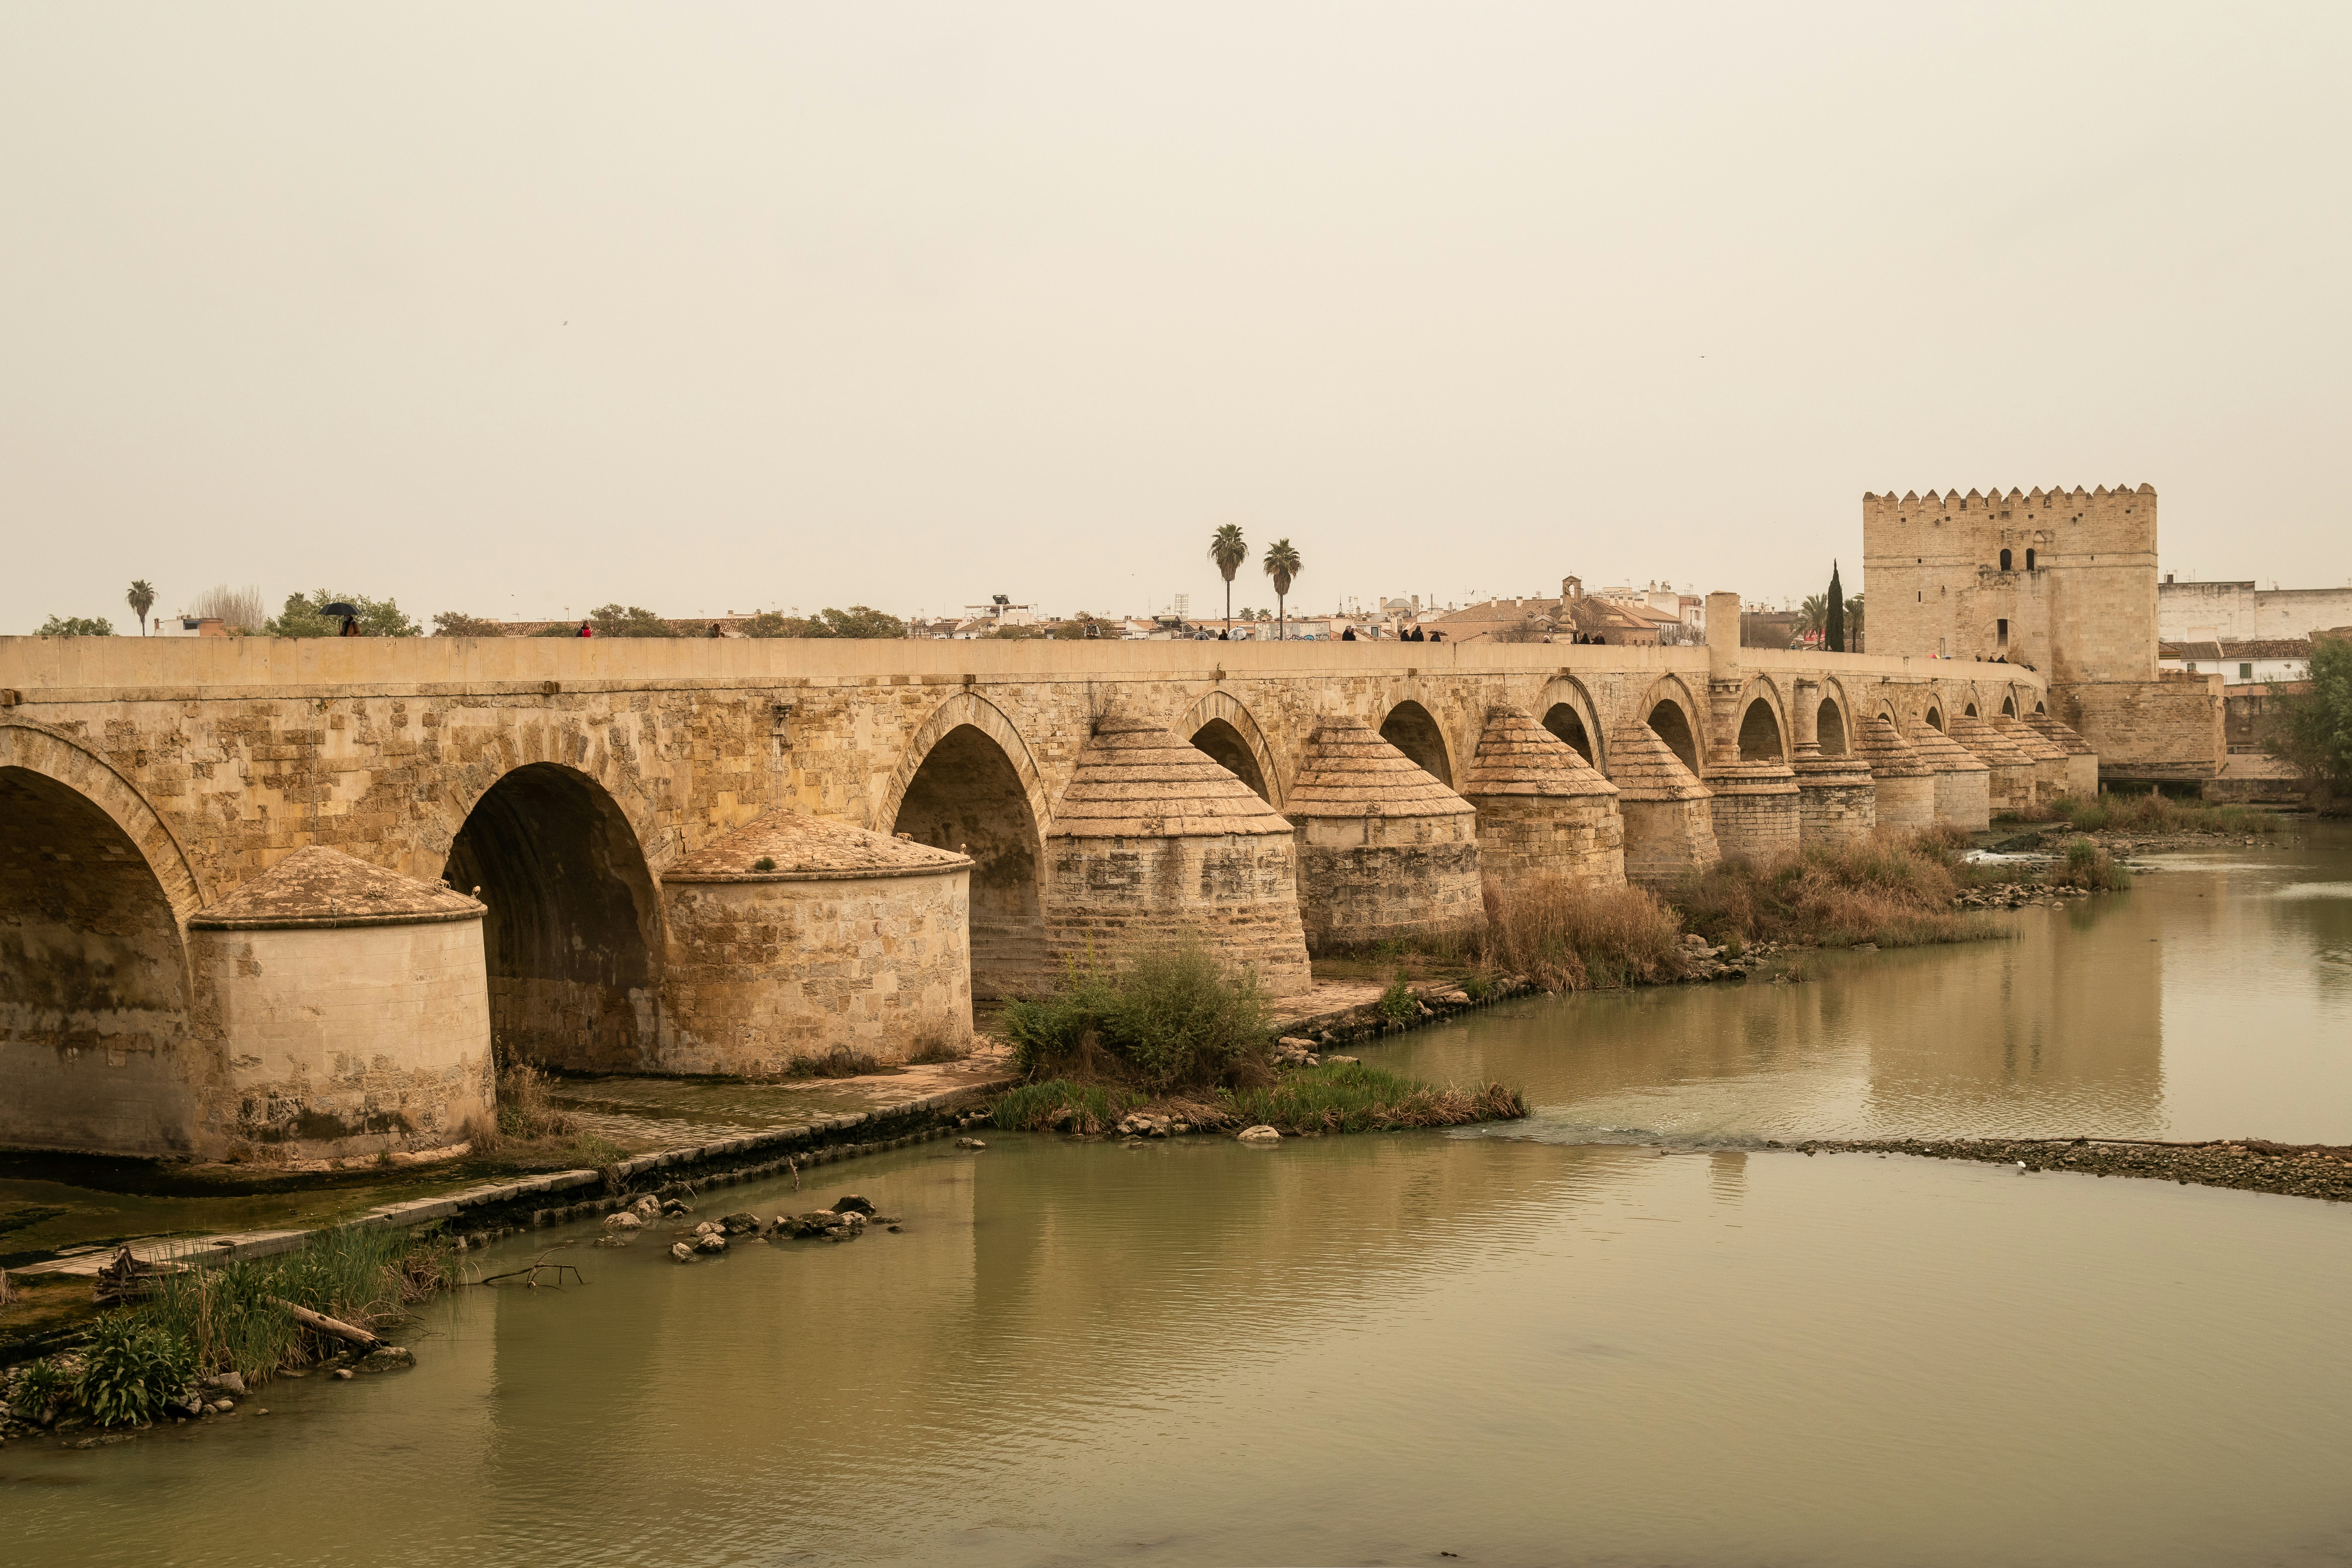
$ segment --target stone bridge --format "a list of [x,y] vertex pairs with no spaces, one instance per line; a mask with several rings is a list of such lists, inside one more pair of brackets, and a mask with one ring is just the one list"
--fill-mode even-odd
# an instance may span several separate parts
[[[1924,826],[1927,806],[1874,809],[1898,789],[1955,819],[2066,786],[2067,768],[1970,740],[1965,725],[2046,721],[2042,679],[2020,667],[1774,650],[1487,644],[536,639],[154,639],[0,637],[0,1071],[13,1089],[0,1110],[0,1142],[134,1152],[215,1153],[303,1099],[299,1086],[258,1097],[223,997],[194,953],[201,933],[254,924],[199,919],[308,846],[479,898],[489,1022],[514,1054],[585,1070],[773,1070],[775,1059],[681,1027],[667,979],[688,973],[752,990],[779,974],[845,962],[843,943],[920,948],[892,925],[893,883],[835,890],[822,938],[709,921],[731,869],[704,876],[688,861],[782,811],[949,851],[875,875],[970,877],[924,919],[969,921],[969,974],[916,976],[953,1010],[1043,972],[1057,820],[1087,743],[1108,715],[1144,721],[1214,759],[1278,814],[1287,808],[1323,724],[1359,719],[1449,789],[1465,790],[1497,710],[1524,713],[1620,787],[1600,804],[1623,823],[1622,859],[1560,867],[1591,879],[1661,879],[1725,852],[1772,853],[1888,821]],[[1713,821],[1656,833],[1634,820],[1653,795]],[[845,878],[871,854],[820,846],[811,876]],[[306,1070],[358,1083],[365,1072],[331,1049]],[[1676,774],[1665,795],[1632,781]]]

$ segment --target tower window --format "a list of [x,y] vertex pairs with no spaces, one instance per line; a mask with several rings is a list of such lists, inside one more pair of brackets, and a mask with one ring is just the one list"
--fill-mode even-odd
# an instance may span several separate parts
[[2009,641],[2009,621],[2005,618],[1997,619],[1997,638],[1999,647],[2006,647]]
[[2031,573],[2036,570],[2036,551],[2032,548],[2028,548],[2025,556],[2025,570]]
[[2003,572],[2008,572],[2011,569],[2012,560],[2011,549],[2003,548],[1999,554],[1999,569]]

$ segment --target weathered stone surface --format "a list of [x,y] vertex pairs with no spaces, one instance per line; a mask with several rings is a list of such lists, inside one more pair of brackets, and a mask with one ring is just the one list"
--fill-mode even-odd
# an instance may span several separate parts
[[1859,756],[1850,754],[1832,757],[1801,757],[1793,764],[1799,794],[1800,845],[1804,848],[1860,843],[1871,837],[1878,824],[1878,789],[1871,769]]
[[686,858],[661,877],[670,937],[660,995],[670,1035],[670,1065],[679,1070],[754,1076],[786,1071],[793,1060],[848,1051],[898,1062],[927,1047],[959,1047],[970,1038],[971,987],[967,932],[970,858],[846,825],[782,812],[770,814]]
[[1615,786],[1591,767],[1574,749],[1548,731],[1523,710],[1507,704],[1491,707],[1460,794],[1475,807],[1482,874],[1490,880],[1507,881],[1537,876],[1559,876],[1592,886],[1622,885],[1624,880],[1623,831]]
[[215,1158],[263,1145],[309,1160],[429,1149],[455,1144],[496,1114],[479,903],[438,886],[423,884],[314,845],[301,849],[188,921],[194,1014],[223,1052],[227,1069],[195,1095],[194,1151]]
[[1984,830],[1990,823],[1990,766],[1932,725],[1922,723],[1905,735],[1920,760],[1935,774],[1937,822],[1972,832]]
[[2084,737],[2046,711],[2036,711],[2026,715],[2021,721],[2060,750],[2065,758],[2063,795],[2078,799],[2095,799],[2098,790],[2098,758]]
[[1610,731],[1608,754],[1624,826],[1623,854],[1627,881],[1655,888],[1671,886],[1691,872],[1715,866],[1722,857],[1714,832],[1711,794],[1646,722],[1627,722]]
[[1246,1128],[1237,1134],[1237,1141],[1245,1144],[1257,1145],[1273,1145],[1280,1142],[1282,1134],[1275,1128],[1269,1125],[1260,1124]]
[[1476,931],[1486,921],[1474,808],[1356,718],[1337,715],[1321,721],[1286,802],[1286,813],[1297,825],[1301,911],[1309,947],[1318,951],[1404,938]]
[[1225,767],[1154,722],[1115,714],[1097,721],[1055,809],[1046,848],[1048,869],[1044,902],[1047,952],[1054,962],[1096,962],[1116,968],[1139,953],[1197,933],[1230,965],[1253,967],[1268,995],[1298,994],[1311,984],[1297,894],[1298,879],[1292,826]]
[[1988,801],[1992,811],[2026,811],[2037,804],[2033,762],[2009,739],[1981,717],[1966,711],[1949,716],[1948,731],[1951,739],[1984,763],[1989,769]]
[[1867,764],[1875,786],[1874,810],[1878,823],[1891,828],[1918,833],[1937,824],[1936,773],[1886,717],[1882,715],[1859,727],[1854,753]]

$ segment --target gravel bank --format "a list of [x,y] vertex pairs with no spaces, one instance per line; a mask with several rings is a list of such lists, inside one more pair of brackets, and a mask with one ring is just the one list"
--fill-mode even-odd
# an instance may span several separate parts
[[2352,1200],[2352,1146],[2285,1145],[2255,1139],[2186,1143],[2088,1139],[1902,1141],[1815,1142],[1793,1146],[1810,1152],[1860,1152],[1906,1154],[2023,1166],[2030,1171],[2060,1171],[2163,1180],[2340,1201]]

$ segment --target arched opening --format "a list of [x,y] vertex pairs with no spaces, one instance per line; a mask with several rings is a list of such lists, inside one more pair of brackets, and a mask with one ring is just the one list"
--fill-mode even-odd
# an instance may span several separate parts
[[0,1141],[39,1147],[135,1154],[181,1153],[190,1148],[194,1109],[185,1064],[177,1057],[187,1029],[186,961],[177,920],[160,882],[136,844],[105,811],[72,787],[28,769],[0,766]]
[[2035,706],[2034,712],[2038,715],[2042,715],[2046,713],[2046,707],[2042,702],[2037,701]]
[[2012,718],[2017,716],[2015,700],[2013,697],[2004,698],[2002,708],[2002,716]]
[[1381,736],[1441,783],[1451,788],[1451,773],[1442,731],[1433,717],[1417,702],[1406,700],[1391,710],[1381,726]]
[[2035,571],[2037,563],[2037,552],[2035,549],[2029,547],[2025,553],[2025,570],[2029,573]]
[[1769,703],[1760,697],[1751,701],[1742,717],[1738,738],[1740,757],[1743,762],[1778,762],[1783,760],[1780,732],[1777,719]]
[[1578,710],[1570,703],[1558,703],[1542,717],[1543,727],[1550,733],[1578,752],[1588,764],[1597,765],[1589,734]]
[[1192,736],[1192,743],[1244,782],[1263,799],[1271,804],[1271,796],[1262,770],[1243,735],[1223,719],[1212,719]]
[[1925,721],[1928,726],[1939,731],[1944,729],[1944,721],[1939,710],[1932,706],[1925,714]]
[[1999,552],[1999,569],[2003,572],[2011,572],[2012,565],[2012,554],[2011,549],[2003,548]]
[[972,859],[969,921],[972,985],[975,997],[1000,998],[1034,989],[1045,977],[1045,937],[1039,890],[1040,839],[1038,826],[1018,772],[995,740],[972,724],[960,724],[935,743],[908,784],[890,829],[924,844],[965,854]]
[[635,831],[614,799],[586,773],[541,762],[506,773],[476,805],[454,840],[443,875],[455,889],[478,892],[488,908],[483,929],[493,1037],[500,1059],[591,1070],[635,1070],[656,1065],[658,1031],[655,964],[659,928],[656,892]]
[[1841,710],[1835,700],[1824,699],[1821,703],[1817,716],[1817,736],[1819,750],[1825,756],[1843,755],[1847,752],[1849,744]]
[[1648,717],[1647,725],[1658,735],[1695,775],[1698,770],[1698,753],[1694,732],[1681,706],[1670,700],[1656,703]]
[[1974,718],[1979,717],[1978,705],[1973,701],[1969,701],[1964,709],[1964,716]]

